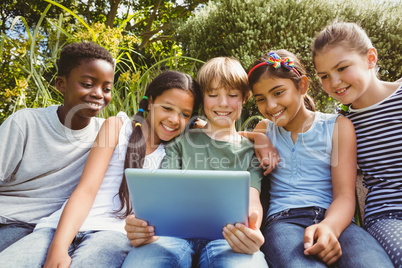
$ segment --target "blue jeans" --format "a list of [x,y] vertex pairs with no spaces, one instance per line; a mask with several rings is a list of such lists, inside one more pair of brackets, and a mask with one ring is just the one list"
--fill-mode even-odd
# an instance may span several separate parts
[[395,267],[402,267],[402,211],[390,211],[376,214],[365,219],[365,224],[364,228],[378,241],[385,250]]
[[[76,267],[120,267],[128,253],[130,249],[130,244],[125,234],[114,231],[89,231],[85,232],[79,232],[73,241],[69,248],[69,254],[72,259],[71,268]],[[42,267],[46,259],[48,249],[55,233],[55,229],[51,228],[42,228],[21,239],[0,253],[0,258],[2,267]]]
[[35,226],[26,223],[20,222],[21,223],[4,224],[0,224],[0,252],[2,251],[9,246],[32,232]]
[[124,262],[122,267],[134,268],[135,267],[146,268],[150,267],[155,268],[166,268],[181,267],[185,268],[194,267],[226,267],[231,268],[242,267],[247,268],[251,267],[255,268],[264,267],[268,267],[261,250],[251,255],[235,253],[224,239],[211,240],[195,239],[184,239],[172,237],[160,237],[157,241],[140,247],[133,247]]
[[[303,240],[305,228],[311,225],[321,222],[325,216],[325,209],[318,207],[290,209],[269,216],[266,224],[262,229],[265,238],[265,242],[261,249],[265,255],[270,268],[281,267],[290,267],[294,268],[301,267],[327,267],[320,260],[313,257],[304,255],[304,249]],[[340,236],[338,240],[342,249],[342,257],[337,261],[336,266],[341,267],[371,267],[375,268],[382,267],[393,267],[393,266],[386,253],[375,239],[362,228],[353,223],[351,223]]]

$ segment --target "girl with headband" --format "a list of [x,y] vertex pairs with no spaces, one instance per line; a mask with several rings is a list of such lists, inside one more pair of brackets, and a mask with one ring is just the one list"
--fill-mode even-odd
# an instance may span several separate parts
[[[306,107],[305,102],[308,86],[308,81],[303,67],[295,55],[285,50],[278,50],[258,59],[248,74],[248,78],[259,110],[267,119],[260,122],[252,133],[248,135],[252,138],[257,136],[266,135],[279,152],[280,162],[267,178],[270,184],[270,199],[266,222],[261,229],[266,240],[261,249],[270,267],[324,267],[335,264],[341,267],[393,267],[382,247],[363,229],[351,222],[354,214],[355,204],[356,154],[356,142],[353,125],[347,118],[333,114],[325,114]],[[256,150],[262,145],[256,142]]]
[[396,267],[402,267],[402,166],[401,162],[402,140],[402,80],[392,83],[379,80],[376,74],[378,55],[365,31],[355,23],[335,22],[324,29],[316,38],[312,46],[312,54],[316,70],[324,89],[328,94],[342,103],[340,111],[351,120],[355,128],[357,141],[357,162],[364,175],[363,182],[368,191],[365,201],[365,211],[364,228],[379,241]]
[[[91,267],[93,259],[101,257],[92,255],[103,251],[95,250],[101,248],[107,243],[115,245],[120,251],[119,255],[104,251],[105,267],[120,267],[131,247],[124,228],[126,216],[132,213],[128,190],[124,174],[124,168],[137,168],[158,169],[165,154],[164,143],[176,137],[184,130],[194,111],[198,110],[198,106],[201,95],[198,84],[187,74],[174,71],[165,71],[155,78],[148,86],[145,95],[139,104],[140,108],[133,121],[123,112],[118,113],[116,117],[109,117],[103,125],[88,156],[79,184],[64,207],[47,218],[40,221],[32,234],[19,241],[1,253],[2,264],[8,267],[12,267],[12,260],[6,260],[16,257],[15,251],[19,251],[21,257],[17,259],[18,266],[31,267],[62,267]],[[146,110],[148,115],[143,118]]]

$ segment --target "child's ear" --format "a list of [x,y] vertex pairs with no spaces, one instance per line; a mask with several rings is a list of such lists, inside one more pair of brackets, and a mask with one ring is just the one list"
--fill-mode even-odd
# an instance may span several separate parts
[[374,48],[370,48],[368,52],[368,61],[369,69],[373,69],[376,65],[378,58],[377,52],[375,48],[373,47]]
[[252,95],[252,91],[247,92],[249,93],[242,93],[242,105],[243,105],[250,99]]
[[58,91],[60,91],[64,96],[65,92],[66,80],[65,76],[57,76],[55,81],[55,85]]
[[308,79],[304,74],[300,79],[298,83],[298,89],[299,89],[301,94],[303,95],[307,93],[308,87]]

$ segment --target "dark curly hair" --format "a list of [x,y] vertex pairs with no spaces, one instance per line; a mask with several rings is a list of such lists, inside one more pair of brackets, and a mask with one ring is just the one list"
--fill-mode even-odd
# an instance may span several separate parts
[[61,51],[59,59],[57,63],[58,71],[58,76],[63,76],[68,77],[72,69],[77,67],[82,64],[82,61],[104,60],[109,63],[114,67],[114,60],[110,53],[104,48],[97,44],[92,42],[88,43],[76,43],[70,44],[64,47]]

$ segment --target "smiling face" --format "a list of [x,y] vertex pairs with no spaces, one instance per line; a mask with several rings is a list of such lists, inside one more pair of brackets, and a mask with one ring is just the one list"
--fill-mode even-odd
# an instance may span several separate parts
[[149,113],[146,120],[151,129],[155,133],[153,142],[157,144],[163,141],[168,141],[179,135],[185,128],[192,114],[194,103],[194,97],[191,92],[180,89],[174,88],[165,91],[154,99],[150,98],[148,108]]
[[59,91],[63,93],[64,97],[64,104],[59,110],[59,117],[62,123],[69,121],[73,127],[79,125],[84,128],[89,123],[91,118],[97,115],[111,100],[111,90],[113,83],[114,70],[112,65],[108,62],[103,60],[92,60],[90,61],[84,61],[77,67],[72,69],[68,77],[60,76],[56,78],[56,86]]
[[240,118],[241,113],[242,109],[243,100],[243,96],[240,90],[236,89],[228,89],[221,87],[219,87],[217,83],[213,81],[212,85],[212,89],[207,92],[204,92],[203,97],[203,105],[205,114],[208,119],[208,123],[212,130],[216,130],[226,128],[231,128],[235,126],[235,121]]
[[377,57],[375,49],[370,49],[367,55],[362,55],[356,52],[351,51],[341,46],[337,46],[335,47],[330,47],[317,54],[314,60],[316,70],[325,91],[331,96],[344,104],[348,104],[352,103],[354,107],[358,106],[365,101],[361,97],[366,93],[372,80],[374,73],[373,69],[375,65]]
[[298,84],[299,84],[299,90],[291,79],[273,78],[262,77],[258,82],[253,85],[253,93],[259,110],[265,118],[269,119],[279,127],[283,127],[287,130],[292,126],[297,128],[298,126],[303,124],[304,120],[300,115],[307,110],[306,109],[303,104],[303,94],[306,94],[308,83],[306,77],[302,77]]

